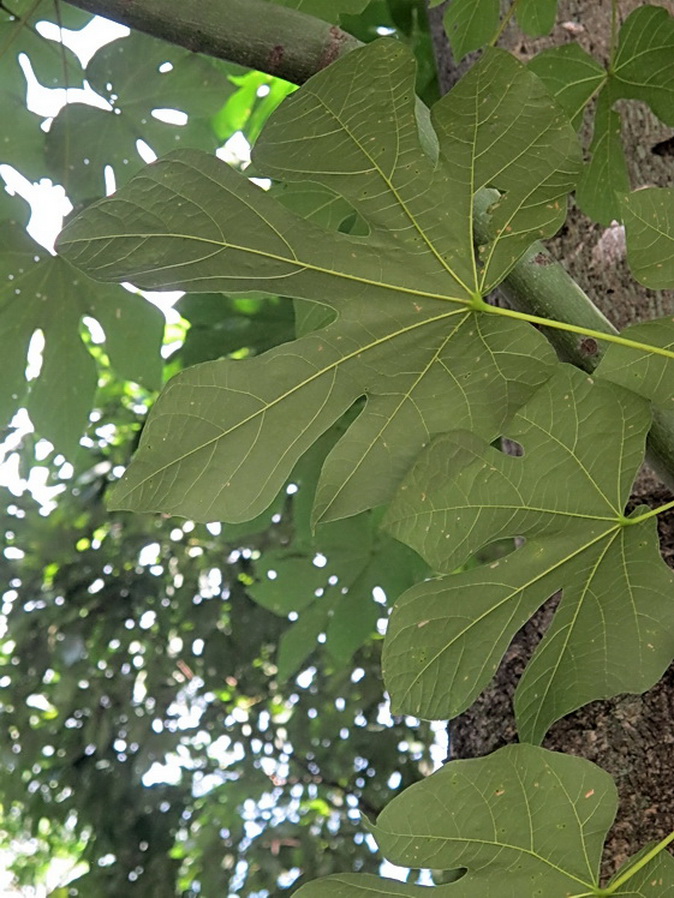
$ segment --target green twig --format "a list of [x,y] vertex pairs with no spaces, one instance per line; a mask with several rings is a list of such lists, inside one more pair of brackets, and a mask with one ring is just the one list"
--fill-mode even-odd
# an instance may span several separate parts
[[350,50],[361,45],[359,41],[336,26],[290,8],[259,0],[136,0],[67,0],[71,5],[191,50],[227,60],[300,84]]

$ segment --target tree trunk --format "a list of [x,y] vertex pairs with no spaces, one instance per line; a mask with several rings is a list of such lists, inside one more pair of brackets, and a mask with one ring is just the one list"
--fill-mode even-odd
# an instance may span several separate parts
[[[674,830],[674,779],[670,776],[674,739],[674,666],[657,686],[642,696],[628,696],[591,704],[554,725],[545,741],[546,747],[583,756],[603,767],[615,777],[620,795],[618,821],[610,834],[604,872],[608,875],[643,845]],[[618,224],[606,229],[591,222],[572,203],[569,218],[561,233],[547,244],[554,256],[564,263],[572,276],[616,327],[674,313],[674,291],[650,291],[636,283],[625,264],[623,230]],[[558,600],[557,596],[516,636],[492,684],[468,711],[451,724],[451,757],[473,757],[483,755],[517,739],[511,701],[518,678],[552,617]],[[574,41],[603,61],[607,60],[611,26],[611,0],[560,0],[556,29],[550,38],[534,40],[525,37],[512,25],[507,28],[500,44],[525,61],[541,49]],[[672,134],[642,103],[620,102],[632,188],[648,185],[671,186],[674,158],[652,150]],[[428,11],[442,90],[450,89],[467,66],[454,64],[441,23],[447,4]],[[672,498],[645,469],[635,486],[635,501],[655,507]],[[659,520],[663,556],[674,567],[674,513]],[[637,0],[625,0],[619,5],[622,20],[641,3]],[[583,128],[584,145],[589,145],[590,126]],[[658,3],[674,14],[674,2]]]

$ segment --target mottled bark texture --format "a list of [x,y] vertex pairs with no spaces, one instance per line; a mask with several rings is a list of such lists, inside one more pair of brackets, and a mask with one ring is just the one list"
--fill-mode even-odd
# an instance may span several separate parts
[[[674,828],[674,667],[670,669],[661,682],[646,694],[593,703],[554,725],[545,742],[546,747],[583,756],[599,764],[616,778],[620,796],[618,819],[610,835],[604,873],[611,873],[630,855],[650,840],[661,838]],[[612,323],[620,329],[630,323],[674,313],[674,291],[649,291],[634,282],[625,263],[621,227],[605,228],[591,222],[572,204],[569,219],[561,233],[547,245]],[[479,757],[517,739],[511,701],[518,678],[552,616],[557,599],[553,600],[522,630],[507,653],[493,683],[472,708],[451,724],[452,757]],[[531,40],[511,25],[500,43],[525,61],[541,49],[577,40],[584,48],[603,60],[607,59],[611,20],[611,0],[561,0],[555,32],[548,38]],[[632,186],[673,186],[674,156],[652,150],[673,134],[660,123],[642,103],[620,103]],[[449,90],[466,67],[454,63],[441,25],[446,4],[429,11],[442,89]],[[673,498],[644,470],[635,487],[635,500],[655,507]],[[664,557],[674,568],[674,514],[663,515],[659,523]],[[621,21],[641,2],[637,0],[621,0],[620,9]],[[582,135],[587,146],[592,128],[587,124]],[[674,14],[674,2],[659,2],[663,6]]]

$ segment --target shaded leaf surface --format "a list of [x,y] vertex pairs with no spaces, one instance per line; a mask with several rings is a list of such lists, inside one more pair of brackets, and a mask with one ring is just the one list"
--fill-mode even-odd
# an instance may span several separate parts
[[524,457],[507,457],[469,433],[451,434],[437,440],[417,463],[390,508],[387,518],[389,532],[418,550],[431,566],[450,573],[484,546],[502,538],[526,537],[526,544],[500,561],[418,585],[402,596],[394,610],[386,638],[383,667],[395,711],[433,718],[453,717],[469,706],[491,677],[514,634],[551,594],[563,588],[563,599],[551,625],[520,681],[515,699],[520,738],[538,742],[554,721],[591,700],[647,689],[656,682],[674,655],[674,576],[659,556],[655,520],[637,509],[626,524],[622,514],[643,455],[645,437],[651,422],[647,404],[640,397],[607,383],[594,383],[580,372],[565,366],[517,414],[507,434],[524,447]]
[[662,289],[674,286],[674,188],[645,188],[622,197],[621,205],[626,232],[628,262],[635,277],[639,282],[652,289]]
[[444,25],[452,50],[455,59],[459,61],[467,54],[484,46],[489,42],[498,29],[500,17],[500,5],[499,0],[454,0],[448,6],[444,19]]
[[[674,360],[652,353],[647,353],[613,343],[608,346],[605,354],[595,372],[598,377],[604,378],[627,388],[649,400],[662,405],[670,404],[674,398]],[[640,342],[674,351],[674,320],[670,317],[634,325],[621,332],[621,336]]]
[[606,80],[606,71],[599,63],[576,44],[568,44],[540,52],[528,63],[528,67],[540,78],[577,127],[581,124],[583,111],[590,99]]
[[[109,102],[112,108],[108,111],[81,104],[71,104],[64,107],[55,118],[46,140],[47,160],[55,177],[66,186],[70,196],[77,199],[89,199],[104,195],[104,166],[112,165],[118,186],[124,183],[145,164],[137,149],[137,142],[141,137],[159,155],[179,146],[193,146],[213,151],[219,142],[209,122],[236,89],[227,76],[239,68],[169,45],[163,41],[135,32],[129,36],[112,42],[97,52],[86,70],[86,76],[92,87]],[[155,117],[154,111],[164,109],[189,111],[187,122],[183,125],[170,124]]]
[[[430,889],[365,875],[337,875],[304,886],[297,892],[298,898],[385,898],[396,896],[416,898],[520,898],[531,895],[559,898],[597,894],[601,849],[617,807],[617,792],[610,776],[586,760],[522,744],[503,748],[485,758],[453,761],[393,799],[370,828],[387,860],[405,867],[450,870],[465,867],[468,873],[457,882]],[[615,896],[669,896],[673,881],[674,860],[663,851],[616,891]],[[663,886],[667,891],[655,890],[654,884]]]
[[[19,228],[5,225],[2,235],[3,251],[0,266],[0,346],[4,375],[0,415],[6,422],[23,405],[28,409],[37,431],[67,455],[74,451],[86,426],[97,383],[96,364],[80,338],[80,324],[83,316],[95,317],[106,333],[106,347],[112,365],[119,375],[138,382],[153,390],[161,386],[161,357],[159,351],[163,333],[163,315],[145,300],[118,287],[100,288],[62,259],[49,255]],[[39,378],[27,385],[25,373],[28,346],[36,329],[42,329],[45,339],[42,369]]]
[[614,100],[619,97],[643,100],[649,104],[655,114],[666,124],[674,126],[674,17],[663,7],[647,4],[637,9],[628,17],[620,31],[620,40],[613,68],[613,86]]
[[619,195],[627,192],[630,188],[626,159],[621,136],[621,122],[619,113],[612,109],[612,101],[609,89],[604,89],[598,98],[594,124],[594,134],[590,149],[591,159],[584,169],[576,191],[576,198],[579,205],[585,213],[594,219],[605,224],[620,218],[620,204]]
[[[563,220],[566,194],[573,182],[579,158],[574,132],[535,76],[506,54],[494,50],[433,110],[441,147],[441,162],[436,167],[421,149],[415,114],[413,60],[399,44],[383,40],[348,55],[293,94],[272,117],[258,145],[254,161],[259,171],[290,182],[315,181],[346,198],[369,228],[368,237],[329,233],[299,218],[219,161],[193,152],[177,153],[147,169],[114,197],[90,208],[63,232],[60,251],[99,279],[130,279],[144,287],[233,292],[254,289],[317,300],[340,312],[334,324],[253,360],[213,362],[176,377],[153,411],[138,456],[113,499],[119,507],[165,510],[203,520],[245,520],[269,505],[300,455],[360,397],[367,396],[365,409],[327,460],[319,490],[317,519],[337,519],[387,501],[416,455],[431,436],[458,425],[476,429],[491,440],[507,417],[548,374],[549,349],[531,329],[468,310],[467,303],[502,279],[533,238],[553,232]],[[489,182],[505,192],[491,214],[495,237],[475,261],[472,243],[472,194]]]
[[[35,24],[54,10],[28,0],[18,0],[10,9],[0,7],[0,121],[5,123],[0,136],[0,162],[15,166],[25,177],[37,179],[44,175],[44,156],[45,134],[40,128],[41,118],[26,107],[26,82],[18,61],[20,53],[27,54],[38,81],[47,88],[65,87],[81,83],[82,71],[75,55],[65,47],[42,37],[35,31]],[[81,19],[82,13],[77,10],[77,16]]]
[[557,0],[521,0],[516,9],[516,18],[521,29],[527,34],[533,37],[538,37],[549,34],[554,26],[557,12]]
[[577,197],[580,207],[588,214],[606,226],[620,215],[620,195],[630,188],[620,136],[620,116],[613,108],[616,101],[623,98],[640,100],[648,104],[656,115],[666,124],[674,125],[674,17],[663,7],[644,5],[631,13],[621,28],[617,52],[610,70],[607,74],[605,90],[598,104],[591,163],[585,171]]

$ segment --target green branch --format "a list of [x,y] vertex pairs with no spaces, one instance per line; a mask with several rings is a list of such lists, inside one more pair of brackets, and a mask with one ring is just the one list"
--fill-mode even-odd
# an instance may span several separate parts
[[361,45],[359,41],[336,26],[297,11],[262,0],[142,0],[67,0],[71,5],[196,52],[224,59],[300,84],[345,53]]
[[[195,51],[222,58],[301,84],[309,77],[342,55],[360,45],[359,41],[334,25],[266,0],[141,0],[67,0],[70,4]],[[562,359],[590,372],[597,366],[604,349],[596,337],[602,334],[617,335],[617,331],[560,264],[553,259],[541,243],[532,246],[499,289],[514,309],[529,317],[569,324],[566,330],[552,324],[542,329]],[[674,489],[674,412],[656,410],[648,441],[648,461],[665,484]],[[487,242],[487,210],[494,197],[486,189],[475,197],[475,232],[478,242]]]

